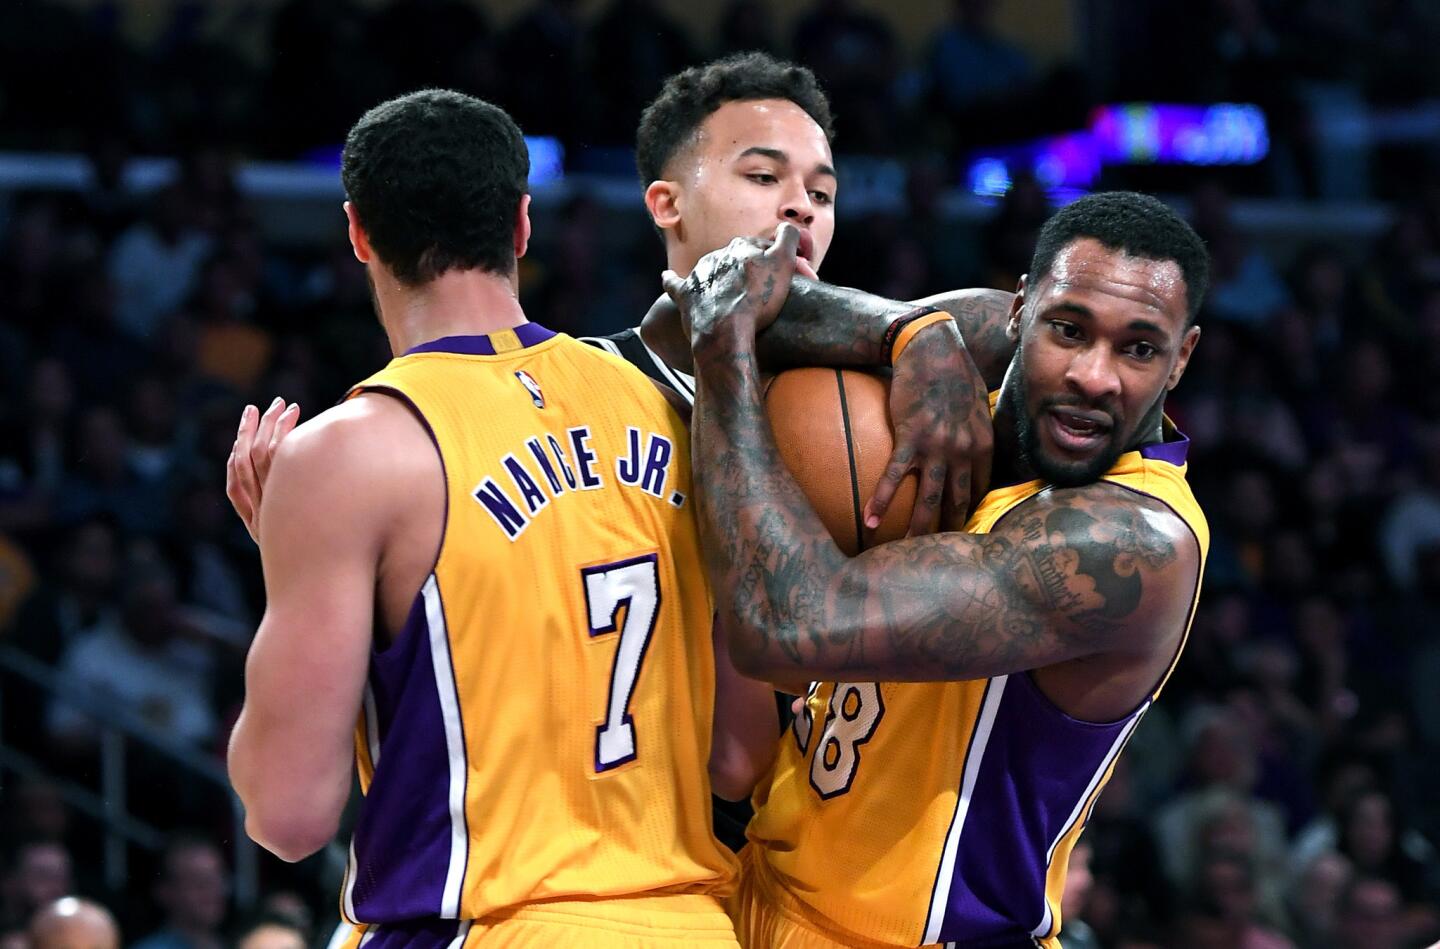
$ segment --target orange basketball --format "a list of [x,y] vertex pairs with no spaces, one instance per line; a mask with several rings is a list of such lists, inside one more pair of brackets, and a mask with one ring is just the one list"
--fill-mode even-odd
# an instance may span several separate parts
[[801,368],[781,372],[766,387],[765,405],[781,456],[840,548],[850,557],[869,547],[905,536],[918,486],[918,476],[912,472],[902,481],[880,525],[874,531],[864,528],[862,512],[890,457],[894,441],[888,415],[888,378],[861,371],[824,368]]

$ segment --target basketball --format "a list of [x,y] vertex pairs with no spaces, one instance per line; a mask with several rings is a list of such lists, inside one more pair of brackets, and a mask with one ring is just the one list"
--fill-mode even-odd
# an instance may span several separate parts
[[766,409],[781,457],[838,545],[849,557],[875,545],[903,537],[909,523],[918,485],[918,475],[910,472],[902,481],[880,525],[872,531],[864,527],[862,513],[890,457],[894,442],[888,415],[889,379],[868,372],[827,368],[801,368],[781,372],[770,381],[765,394]]

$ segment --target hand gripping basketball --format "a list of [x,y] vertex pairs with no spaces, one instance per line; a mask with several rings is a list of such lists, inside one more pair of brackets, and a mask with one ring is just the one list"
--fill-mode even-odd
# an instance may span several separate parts
[[722,330],[750,338],[774,321],[788,295],[791,279],[795,272],[800,233],[793,225],[781,224],[772,243],[750,238],[735,238],[724,248],[705,255],[685,279],[668,270],[662,275],[662,285],[679,309],[694,347],[699,347],[715,339]]

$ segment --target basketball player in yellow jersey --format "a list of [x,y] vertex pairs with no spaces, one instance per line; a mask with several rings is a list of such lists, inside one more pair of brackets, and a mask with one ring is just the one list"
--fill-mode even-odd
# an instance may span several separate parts
[[231,741],[229,767],[252,837],[284,859],[300,859],[331,839],[350,788],[354,754],[366,794],[351,842],[341,909],[355,927],[348,946],[734,946],[734,932],[717,898],[733,880],[733,858],[711,834],[708,768],[712,711],[741,722],[744,714],[719,709],[710,629],[711,605],[699,558],[683,422],[657,387],[623,361],[526,321],[516,298],[516,262],[528,242],[527,157],[520,132],[500,109],[456,93],[425,91],[387,102],[366,114],[348,135],[342,165],[351,241],[371,280],[377,308],[396,358],[342,403],[289,433],[274,454],[257,526],[268,604],[247,663],[247,699]]
[[[780,462],[764,415],[754,358],[755,333],[775,313],[791,275],[795,237],[786,229],[768,252],[741,244],[705,259],[686,281],[667,273],[666,286],[690,319],[699,394],[692,426],[701,525],[718,604],[738,667],[751,676],[818,679],[770,776],[757,791],[745,875],[734,910],[742,943],[755,947],[907,946],[941,944],[969,947],[1057,946],[1067,858],[1118,756],[1179,657],[1197,596],[1208,542],[1206,523],[1184,480],[1185,439],[1163,418],[1164,395],[1179,382],[1200,333],[1194,322],[1207,282],[1208,255],[1190,227],[1156,200],[1129,192],[1088,196],[1058,213],[1042,230],[1029,274],[1021,283],[1009,328],[1019,344],[995,402],[995,482],[964,532],[911,538],[845,558]],[[938,322],[932,317],[897,335],[897,348]]]

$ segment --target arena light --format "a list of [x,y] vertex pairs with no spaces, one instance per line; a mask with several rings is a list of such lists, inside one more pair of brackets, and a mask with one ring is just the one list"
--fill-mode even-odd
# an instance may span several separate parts
[[[530,171],[528,181],[530,187],[537,188],[561,182],[564,177],[564,147],[558,138],[547,136],[524,136],[530,158]],[[341,162],[342,145],[332,145],[310,149],[303,154],[302,161],[309,166],[332,170],[338,175]]]
[[1194,105],[1148,103],[1130,103],[1098,107],[1093,114],[1090,127],[1102,162],[1120,164],[1244,165],[1261,161],[1269,152],[1268,128],[1263,111],[1254,104],[1225,103]]
[[1254,104],[1226,103],[1195,105],[1149,103],[1102,105],[1094,111],[1089,129],[1008,146],[986,149],[972,156],[963,175],[969,191],[984,198],[1005,195],[1017,174],[1028,173],[1058,201],[1083,193],[1097,181],[1103,165],[1175,164],[1201,166],[1253,164],[1265,158],[1269,150],[1268,126],[1263,111]]
[[1017,175],[1028,172],[1047,192],[1083,190],[1093,185],[1100,173],[1100,161],[1089,132],[1076,132],[1018,145],[986,150],[971,160],[966,173],[966,181],[972,193],[984,197],[997,197],[1006,193]]

